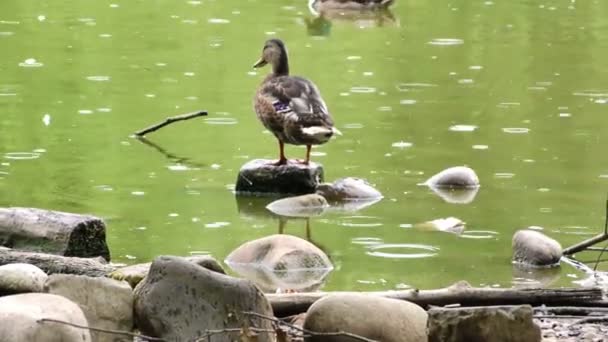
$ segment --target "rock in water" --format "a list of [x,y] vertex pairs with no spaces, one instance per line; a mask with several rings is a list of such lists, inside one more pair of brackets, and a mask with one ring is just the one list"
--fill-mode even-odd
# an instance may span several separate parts
[[311,243],[301,238],[289,235],[277,234],[244,243],[228,255],[224,263],[241,275],[253,281],[265,291],[286,290],[308,290],[315,289],[321,286],[327,274],[333,270],[333,266],[327,255],[320,249]]
[[[59,274],[50,275],[45,285],[45,292],[65,297],[78,305],[82,310],[88,322],[91,327],[114,330],[129,331],[133,330],[133,297],[132,290],[128,283],[103,277],[90,277],[77,275]],[[129,341],[125,336],[103,333],[92,331],[91,336],[94,342],[116,342]]]
[[514,235],[512,241],[513,257],[513,261],[527,265],[536,266],[549,266],[558,265],[562,254],[562,247],[557,241],[537,231],[525,229],[517,231]]
[[100,256],[109,261],[110,255],[106,240],[104,222],[98,217],[32,208],[15,208],[0,208],[0,243],[8,247],[25,251],[49,253],[65,256],[86,257],[95,257]]
[[497,306],[466,308],[433,308],[428,311],[428,322],[429,342],[459,342],[463,341],[472,342],[537,342],[541,341],[541,330],[533,321],[533,314],[532,307],[528,305],[520,306]]
[[323,196],[316,194],[308,194],[299,196],[283,198],[272,202],[266,206],[267,209],[278,215],[290,217],[307,217],[320,215],[329,205]]
[[323,181],[323,169],[321,165],[312,162],[308,165],[304,165],[296,162],[290,161],[285,165],[276,166],[272,164],[273,160],[257,159],[249,162],[242,166],[237,179],[235,190],[238,193],[265,194],[267,195],[276,194],[289,194],[296,195],[314,193],[318,184]]
[[329,201],[340,201],[365,200],[380,199],[384,196],[364,179],[349,177],[335,180],[333,183],[323,183],[318,185],[317,189],[317,193],[323,196]]
[[[112,271],[108,276],[113,279],[118,280],[124,280],[128,282],[133,289],[148,273],[152,262],[148,263],[144,263],[126,266]],[[217,260],[210,256],[206,255],[201,255],[199,256],[183,257],[183,259],[216,272],[225,274],[224,270]]]
[[[230,277],[207,269],[177,257],[160,256],[153,261],[148,274],[137,286],[134,291],[135,297],[134,309],[136,324],[143,334],[162,338],[168,341],[193,341],[203,336],[207,330],[252,327],[263,329],[272,329],[272,322],[243,314],[242,311],[251,311],[270,316],[274,315],[269,302],[258,288],[249,281]],[[213,336],[213,342],[228,342],[238,339],[238,333],[218,334]],[[257,341],[274,341],[274,334],[260,332]]]
[[451,167],[442,171],[428,179],[424,184],[430,187],[439,188],[471,188],[480,187],[479,179],[474,170],[470,168],[462,166],[458,166],[456,167]]
[[[335,332],[339,331],[351,333],[378,341],[387,342],[421,342],[426,341],[427,314],[424,309],[415,304],[402,300],[392,299],[357,293],[349,294],[335,294],[329,295],[317,301],[308,309],[303,328],[317,332]],[[342,336],[312,336],[305,338],[305,342],[339,342],[354,341],[354,339]]]
[[22,293],[33,292],[42,292],[46,280],[48,275],[39,268],[33,265],[21,263],[14,263],[0,266],[0,296]]
[[88,326],[87,320],[79,306],[62,296],[40,293],[30,293],[3,297],[0,298],[0,341],[5,342],[48,342],[52,341],[71,342],[91,342],[90,331],[54,322],[38,322],[43,318],[63,321],[84,326]]

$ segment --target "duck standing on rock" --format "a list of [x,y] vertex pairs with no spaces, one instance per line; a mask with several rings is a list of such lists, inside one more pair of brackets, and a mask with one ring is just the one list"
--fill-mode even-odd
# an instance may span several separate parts
[[275,165],[282,165],[287,164],[287,159],[284,154],[284,144],[306,145],[306,157],[304,161],[297,161],[308,166],[312,145],[319,145],[327,142],[335,134],[341,134],[335,127],[326,105],[314,83],[307,79],[301,77],[289,75],[288,55],[284,43],[278,39],[271,39],[265,42],[261,59],[254,65],[255,69],[271,63],[272,71],[264,80],[257,90],[254,100],[254,108],[258,118],[269,131],[273,133],[279,142],[280,156]]

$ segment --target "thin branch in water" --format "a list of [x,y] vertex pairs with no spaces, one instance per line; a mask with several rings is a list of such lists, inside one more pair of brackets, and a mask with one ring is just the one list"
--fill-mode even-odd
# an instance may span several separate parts
[[165,121],[159,123],[149,127],[136,132],[135,133],[136,136],[143,136],[147,134],[155,131],[165,126],[175,122],[180,121],[186,120],[201,116],[205,116],[208,114],[207,111],[199,111],[197,112],[189,113],[175,116],[166,118]]
[[125,331],[118,330],[104,329],[86,326],[64,321],[50,318],[43,318],[38,320],[37,319],[37,323],[46,323],[48,322],[62,324],[81,329],[103,333],[119,335],[127,336],[132,337],[137,337],[149,341],[166,342],[166,340],[160,338],[143,335]]
[[337,332],[316,332],[305,329],[289,323],[283,321],[277,318],[261,314],[254,312],[242,312],[243,314],[253,316],[264,319],[269,320],[278,324],[283,325],[301,332],[313,336],[344,336],[349,337],[356,340],[367,342],[379,342],[359,335],[341,331]]
[[[606,204],[605,223],[604,231],[604,235],[608,235],[608,200],[607,198]],[[605,251],[608,246],[605,246],[603,250],[599,254],[594,266],[593,270],[596,271],[601,259],[601,257]]]
[[200,163],[190,161],[189,158],[181,157],[178,156],[169,152],[160,146],[142,136],[137,136],[136,134],[135,138],[139,141],[148,146],[154,149],[163,155],[174,163],[186,165],[190,167],[195,167],[202,168],[207,166],[207,165]]
[[604,323],[608,322],[608,316],[599,316],[595,317],[590,317],[584,318],[574,322],[574,323],[570,325],[584,324],[599,323]]

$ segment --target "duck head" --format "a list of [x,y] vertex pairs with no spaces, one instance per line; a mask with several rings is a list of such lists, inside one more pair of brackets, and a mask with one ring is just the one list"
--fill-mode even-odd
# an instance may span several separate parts
[[267,64],[271,64],[273,69],[273,73],[277,75],[288,75],[289,73],[288,61],[287,52],[284,43],[279,39],[270,39],[265,42],[261,58],[252,66],[255,68],[259,68],[264,66]]

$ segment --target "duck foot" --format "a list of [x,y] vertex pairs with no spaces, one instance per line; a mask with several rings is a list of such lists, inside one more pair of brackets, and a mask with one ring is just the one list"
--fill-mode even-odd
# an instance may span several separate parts
[[288,160],[285,158],[283,159],[279,159],[278,161],[269,163],[269,165],[278,166],[284,165],[288,164]]

